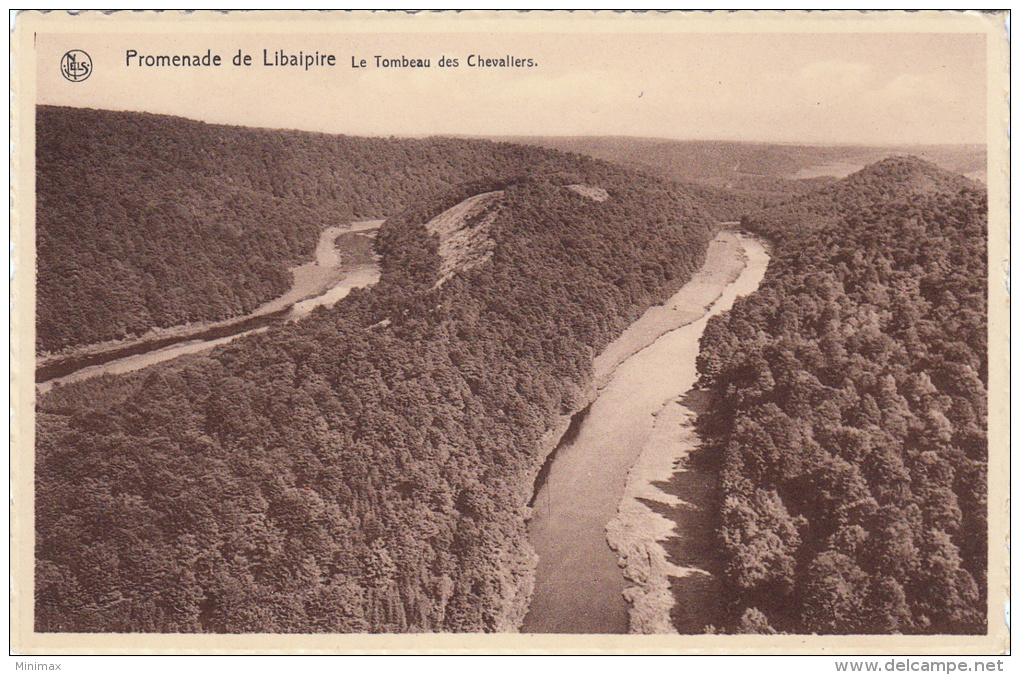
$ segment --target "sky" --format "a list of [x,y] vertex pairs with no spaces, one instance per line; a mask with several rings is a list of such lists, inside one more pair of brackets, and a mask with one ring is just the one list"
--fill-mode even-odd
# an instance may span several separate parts
[[[319,31],[305,34],[133,34],[77,35],[37,33],[37,103],[171,114],[210,122],[373,136],[450,134],[492,136],[521,135],[567,136],[599,135],[831,144],[985,143],[986,134],[986,50],[984,34],[848,33],[523,33],[491,32],[330,34]],[[225,64],[218,68],[159,68],[125,64],[129,48],[143,54],[220,54]],[[332,53],[337,66],[310,69],[262,66],[264,51]],[[70,82],[60,74],[60,57],[71,48],[87,51],[94,69],[86,81]],[[535,60],[533,68],[477,68],[465,63],[471,53],[490,58],[509,56]],[[374,68],[376,55],[386,58],[429,58],[431,69]],[[234,67],[229,63],[237,51],[252,55],[253,67]],[[458,68],[438,68],[442,56],[458,59]],[[364,57],[369,67],[351,68]]]

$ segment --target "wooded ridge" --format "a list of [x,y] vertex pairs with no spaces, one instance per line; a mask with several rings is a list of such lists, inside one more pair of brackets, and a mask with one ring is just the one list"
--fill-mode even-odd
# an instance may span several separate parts
[[129,112],[38,106],[36,124],[37,353],[144,335],[148,330],[241,316],[287,291],[291,282],[290,267],[311,259],[320,231],[355,220],[386,218],[421,200],[469,181],[547,175],[569,181],[574,170],[603,176],[621,172],[602,161],[540,148],[479,140],[367,138],[208,124],[176,117]]

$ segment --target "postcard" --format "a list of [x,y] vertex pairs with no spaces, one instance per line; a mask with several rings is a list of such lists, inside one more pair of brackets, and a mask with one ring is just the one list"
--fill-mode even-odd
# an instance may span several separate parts
[[12,41],[12,648],[19,654],[205,653],[932,654],[996,655],[1007,651],[1009,414],[1008,379],[1008,51],[1003,12],[24,12],[17,14]]

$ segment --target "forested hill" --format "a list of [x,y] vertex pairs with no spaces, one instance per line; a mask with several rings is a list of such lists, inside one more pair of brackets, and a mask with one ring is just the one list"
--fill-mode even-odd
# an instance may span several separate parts
[[775,238],[775,253],[758,293],[737,301],[730,313],[709,321],[702,342],[698,368],[715,395],[710,411],[698,420],[706,440],[705,461],[719,461],[722,480],[719,532],[723,579],[729,600],[729,630],[741,632],[962,634],[985,632],[987,587],[987,199],[985,191],[915,159],[892,159],[873,165],[788,210],[766,210],[745,220],[746,226]]
[[41,106],[37,107],[37,351],[47,351],[140,335],[149,329],[238,316],[285,292],[290,286],[289,266],[309,260],[321,230],[354,219],[385,218],[428,196],[469,181],[524,176],[560,176],[566,183],[620,174],[621,170],[594,159],[547,149],[478,140],[366,138],[216,125],[174,117],[139,113]]
[[[535,562],[524,525],[542,436],[558,416],[583,407],[592,378],[593,356],[647,307],[668,297],[699,267],[713,230],[690,200],[658,180],[583,164],[591,167],[579,191],[542,178],[480,182],[425,199],[387,221],[378,235],[383,277],[375,287],[355,291],[331,309],[320,308],[302,321],[241,338],[204,356],[173,361],[127,377],[104,377],[55,389],[37,402],[35,622],[37,631],[271,632],[514,631],[528,608]],[[440,244],[424,225],[467,197],[500,189],[504,193],[483,212],[489,259],[440,283]]]
[[747,221],[748,227],[772,237],[781,237],[787,230],[829,226],[835,223],[843,216],[858,211],[862,204],[908,200],[912,197],[934,193],[953,194],[966,189],[978,191],[983,190],[982,186],[960,175],[949,172],[912,155],[884,159],[844,178],[810,193],[789,199],[751,214]]

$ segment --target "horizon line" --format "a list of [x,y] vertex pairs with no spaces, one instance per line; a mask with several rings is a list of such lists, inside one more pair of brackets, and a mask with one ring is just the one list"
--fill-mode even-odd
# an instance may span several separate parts
[[987,149],[989,142],[930,142],[830,141],[817,141],[742,139],[719,137],[674,137],[637,134],[599,133],[546,134],[538,133],[482,133],[440,132],[396,133],[390,132],[362,133],[301,128],[290,126],[267,126],[215,121],[171,113],[154,112],[140,109],[122,109],[67,105],[36,102],[36,108],[43,107],[142,114],[176,118],[210,125],[284,131],[337,136],[353,136],[367,138],[397,138],[416,139],[439,138],[497,140],[509,142],[513,139],[622,139],[655,142],[678,143],[723,143],[749,145],[832,148],[839,147],[880,149],[930,147],[978,147]]

